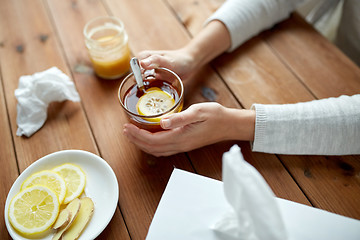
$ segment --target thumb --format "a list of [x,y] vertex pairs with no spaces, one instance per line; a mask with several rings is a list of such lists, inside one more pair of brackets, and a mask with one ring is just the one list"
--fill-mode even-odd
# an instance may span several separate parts
[[161,119],[160,124],[163,129],[172,129],[184,126],[195,123],[201,121],[201,120],[194,111],[191,110],[191,108],[188,109],[182,112],[171,114],[170,116],[164,117],[165,118]]

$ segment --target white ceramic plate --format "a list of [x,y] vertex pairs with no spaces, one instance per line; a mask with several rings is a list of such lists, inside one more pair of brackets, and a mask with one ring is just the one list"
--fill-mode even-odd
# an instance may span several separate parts
[[[10,190],[7,197],[5,207],[5,222],[9,233],[14,240],[26,240],[28,239],[19,234],[11,225],[8,218],[8,207],[12,198],[20,191],[20,187],[22,183],[27,177],[36,172],[47,169],[51,169],[56,166],[66,163],[71,163],[79,165],[82,168],[86,175],[86,184],[84,193],[93,200],[95,206],[93,217],[81,235],[79,240],[87,240],[96,238],[105,228],[108,224],[113,216],[117,206],[119,191],[117,179],[112,169],[105,160],[92,153],[80,150],[65,150],[50,154],[38,160],[25,169],[22,173],[16,180]],[[47,240],[52,238],[53,233],[50,233],[45,237],[40,238]]]

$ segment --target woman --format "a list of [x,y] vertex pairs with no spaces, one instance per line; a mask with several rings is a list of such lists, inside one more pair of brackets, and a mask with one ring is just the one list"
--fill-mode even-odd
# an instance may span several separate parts
[[[224,107],[217,103],[201,103],[192,105],[183,112],[174,114],[162,119],[160,123],[162,127],[169,130],[152,134],[131,124],[124,124],[124,134],[135,144],[144,151],[157,156],[166,156],[194,149],[224,140],[245,140],[252,141],[252,151],[286,154],[312,154],[331,155],[360,154],[360,93],[352,96],[343,96],[302,103],[277,105],[254,104],[250,109],[233,109]],[[261,31],[286,18],[303,1],[295,0],[229,0],[207,20],[206,25],[187,45],[180,49],[171,51],[146,51],[139,54],[139,58],[144,69],[151,69],[158,66],[170,68],[179,74],[183,81],[189,79],[194,71],[210,61],[225,51],[232,51],[248,39]],[[343,9],[351,12],[355,23],[349,23],[349,14],[346,14],[347,28],[353,28],[354,38],[360,39],[360,28],[358,28],[360,7],[356,0],[349,0],[344,3]],[[351,52],[359,53],[356,43]]]

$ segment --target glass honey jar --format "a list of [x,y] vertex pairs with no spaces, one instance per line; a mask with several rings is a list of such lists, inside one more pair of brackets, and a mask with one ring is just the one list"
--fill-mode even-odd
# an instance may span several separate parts
[[125,30],[124,25],[120,20],[114,17],[107,17],[99,17],[92,20],[86,24],[84,28],[85,44],[88,50],[95,73],[100,77],[106,79],[116,79],[124,75],[129,71],[131,54],[128,44],[128,36]]

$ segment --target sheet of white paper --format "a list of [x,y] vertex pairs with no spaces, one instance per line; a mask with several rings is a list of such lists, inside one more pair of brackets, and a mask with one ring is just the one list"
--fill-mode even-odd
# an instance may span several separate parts
[[[146,239],[149,240],[196,240],[202,239],[211,240],[219,240],[209,227],[225,213],[231,208],[225,198],[223,193],[222,182],[178,169],[174,169],[155,214]],[[360,240],[360,221],[335,214],[301,204],[282,199],[277,198],[282,215],[291,240],[354,240]]]

